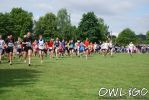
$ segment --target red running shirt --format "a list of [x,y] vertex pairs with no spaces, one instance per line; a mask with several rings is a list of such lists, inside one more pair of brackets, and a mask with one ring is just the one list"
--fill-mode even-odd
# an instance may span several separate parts
[[90,41],[86,40],[84,42],[85,47],[88,47],[89,46],[89,42]]
[[53,47],[54,43],[53,41],[49,41],[48,43],[48,47]]

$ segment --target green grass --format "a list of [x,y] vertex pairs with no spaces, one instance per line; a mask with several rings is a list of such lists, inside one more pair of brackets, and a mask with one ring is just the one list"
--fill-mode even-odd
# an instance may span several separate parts
[[[57,60],[55,59],[50,60],[49,58],[45,58],[44,64],[41,65],[39,58],[33,58],[32,66],[28,67],[26,64],[22,63],[16,59],[11,67],[5,62],[0,65],[0,100],[102,100],[102,99],[106,100],[109,98],[103,98],[98,96],[98,92],[101,87],[112,88],[120,88],[127,89],[131,87],[142,88],[147,88],[149,91],[149,56],[147,53],[146,55],[140,54],[136,54],[132,57],[127,54],[117,54],[112,57],[104,57],[100,55],[93,55],[87,60],[75,57],[73,58],[62,58]],[[149,92],[145,97],[137,98],[125,96],[123,99],[134,100],[138,99],[141,100],[149,100]],[[120,100],[120,98],[115,98],[112,100]]]

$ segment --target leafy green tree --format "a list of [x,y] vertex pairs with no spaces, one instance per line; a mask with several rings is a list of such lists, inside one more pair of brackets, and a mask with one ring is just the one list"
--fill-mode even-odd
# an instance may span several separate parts
[[125,46],[129,44],[130,42],[137,43],[137,38],[135,32],[128,28],[125,29],[121,32],[119,34],[117,39],[117,43],[120,45],[124,45]]
[[15,35],[13,36],[23,36],[27,31],[31,31],[32,33],[33,23],[33,19],[32,18],[33,16],[31,12],[28,12],[24,10],[21,8],[13,8],[10,13],[10,17],[12,18],[14,26],[13,24],[13,30],[12,31]]
[[40,17],[38,21],[37,21],[35,26],[35,30],[37,34],[43,34],[45,36],[49,37],[53,37],[55,32],[56,30],[57,32],[57,19],[55,15],[56,14],[50,13],[48,13],[44,16]]
[[117,38],[115,35],[111,35],[109,38],[112,40],[113,44],[116,44],[116,40]]
[[105,24],[103,19],[102,18],[98,18],[99,30],[99,32],[97,36],[99,35],[100,38],[98,39],[103,40],[107,40],[108,36],[110,36],[109,31],[108,33],[109,26]]
[[66,30],[64,35],[63,39],[67,40],[74,39],[72,40],[77,40],[78,36],[77,35],[77,28],[74,26],[72,26],[67,29],[69,30]]
[[63,8],[59,10],[57,14],[57,21],[58,25],[57,25],[59,32],[63,33],[64,32],[68,29],[66,28],[70,28],[68,27],[71,26],[70,16],[67,11],[67,9]]
[[99,18],[99,20],[94,13],[95,12],[89,12],[85,14],[84,13],[80,23],[79,24],[78,28],[79,28],[80,33],[80,37],[84,40],[85,38],[89,38],[89,40],[95,42],[95,41],[97,42],[103,40],[103,39],[106,34],[108,30],[108,28],[104,23],[103,19]]
[[76,28],[75,27],[71,25],[70,14],[68,14],[67,9],[63,8],[59,10],[57,14],[57,25],[58,31],[61,37],[62,38],[68,40],[72,38],[74,35],[75,37],[75,30]]
[[13,19],[11,18],[9,13],[4,13],[6,14],[0,13],[0,34],[2,34],[4,39],[5,38],[8,37],[6,36],[13,33],[13,25],[14,27]]
[[137,43],[138,41],[138,44],[142,44],[146,43],[146,39],[147,41],[146,36],[147,35],[142,34],[136,35],[138,39]]
[[146,34],[146,40],[149,45],[149,30]]

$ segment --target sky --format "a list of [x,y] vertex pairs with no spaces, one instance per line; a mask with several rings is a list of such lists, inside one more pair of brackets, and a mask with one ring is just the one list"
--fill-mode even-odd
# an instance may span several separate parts
[[71,21],[72,25],[74,25],[78,26],[78,25],[83,14],[89,12],[89,11],[93,11],[96,15],[99,18],[103,18],[105,22],[109,27],[109,31],[112,32],[113,35],[118,35],[122,30],[126,28],[130,28],[138,34],[143,33],[141,34],[146,34],[147,31],[149,31],[149,0],[0,0],[0,12],[4,13],[6,12],[10,12],[13,7],[20,7],[27,11],[32,12],[35,20],[38,20],[40,16],[44,16],[45,14],[49,12],[54,12],[52,13],[57,14],[58,10],[62,8],[66,8],[71,16]]

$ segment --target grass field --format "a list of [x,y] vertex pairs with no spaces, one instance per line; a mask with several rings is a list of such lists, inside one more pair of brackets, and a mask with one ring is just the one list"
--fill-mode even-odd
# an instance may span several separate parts
[[[57,60],[55,59],[50,60],[48,57],[41,66],[39,58],[33,58],[32,66],[28,67],[26,64],[22,63],[16,59],[11,67],[5,62],[0,65],[0,100],[100,100],[104,99],[105,100],[110,98],[99,97],[98,94],[99,89],[103,87],[110,88],[120,88],[127,89],[131,87],[142,88],[147,88],[149,91],[149,56],[147,53],[146,55],[140,54],[136,54],[132,57],[127,54],[117,54],[112,57],[104,57],[100,55],[93,55],[87,60],[76,57],[72,58],[62,58]],[[139,99],[140,100],[149,100],[149,93],[144,97],[131,97],[127,96],[120,98],[113,98],[113,100],[120,100],[124,99],[133,100]]]

